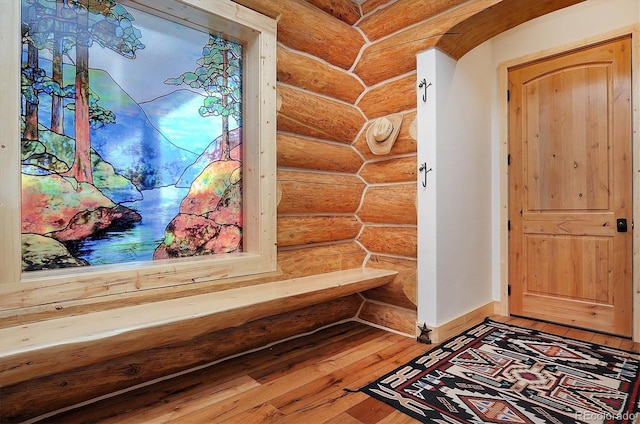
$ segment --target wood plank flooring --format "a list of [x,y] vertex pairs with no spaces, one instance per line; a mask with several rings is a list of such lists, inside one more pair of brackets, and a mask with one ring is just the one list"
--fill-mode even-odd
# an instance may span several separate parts
[[[417,343],[414,339],[391,333],[356,322],[347,322],[198,370],[39,420],[38,423],[91,423],[112,424],[167,423],[204,423],[245,424],[256,423],[311,424],[315,423],[338,424],[401,424],[417,422],[385,404],[359,392],[353,393],[343,389],[356,389],[435,346]],[[640,345],[629,340],[551,324],[510,317],[492,317],[493,319],[569,337],[640,352]]]

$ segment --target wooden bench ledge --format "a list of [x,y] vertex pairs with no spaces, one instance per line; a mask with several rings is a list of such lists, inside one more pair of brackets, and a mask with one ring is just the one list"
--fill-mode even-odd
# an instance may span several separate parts
[[225,328],[238,326],[247,322],[360,292],[383,285],[393,280],[397,271],[368,268],[357,268],[204,294],[193,296],[66,317],[0,329],[0,387],[41,376],[53,374],[151,348],[188,340],[198,336]]

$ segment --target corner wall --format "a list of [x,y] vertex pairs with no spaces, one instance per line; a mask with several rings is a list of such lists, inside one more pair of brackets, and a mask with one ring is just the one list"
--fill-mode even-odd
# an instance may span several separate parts
[[418,162],[433,170],[427,175],[427,187],[423,187],[424,173],[419,176],[418,194],[419,208],[418,321],[432,327],[436,327],[491,303],[491,190],[489,176],[491,170],[489,88],[483,81],[491,75],[490,60],[490,46],[483,44],[470,52],[457,62],[434,48],[418,55],[418,78],[433,84],[428,90],[426,103],[422,101],[422,90],[418,97]]
[[[472,50],[501,32],[542,15],[571,6],[584,0],[559,0],[527,3],[525,8],[520,0],[502,0],[488,3],[483,0],[458,0],[425,2],[421,0],[367,0],[361,3],[362,18],[354,25],[365,37],[365,42],[351,71],[367,88],[355,103],[369,120],[393,113],[403,113],[405,117],[399,140],[387,156],[373,159],[367,151],[362,132],[352,145],[364,156],[366,162],[359,174],[368,184],[363,197],[363,207],[372,204],[370,194],[376,193],[375,209],[394,213],[376,215],[374,222],[360,208],[358,215],[364,228],[357,241],[369,251],[365,266],[395,269],[400,272],[391,288],[365,293],[366,303],[359,317],[374,324],[410,333],[414,331],[416,270],[423,257],[414,247],[418,242],[418,226],[409,221],[416,213],[407,193],[419,188],[418,166],[425,160],[416,156],[414,120],[416,104],[416,87],[423,76],[416,75],[416,54],[433,47],[460,61],[457,66],[466,76],[456,73],[455,78],[469,83],[451,92],[458,102],[442,113],[453,122],[454,131],[447,136],[451,143],[444,145],[441,153],[444,197],[439,206],[447,224],[434,227],[438,258],[435,275],[444,279],[424,297],[433,304],[423,309],[434,322],[443,322],[474,311],[473,319],[493,313],[491,254],[492,244],[491,231],[500,231],[491,227],[491,177],[490,112],[493,71],[490,67],[491,48],[479,48],[475,57]],[[314,4],[338,4],[349,0],[314,0]],[[405,130],[412,137],[402,137]],[[371,123],[365,122],[363,132]],[[447,183],[456,190],[446,189]],[[478,143],[468,142],[473,137]],[[481,121],[472,121],[479,115]],[[376,180],[368,179],[375,174]]]

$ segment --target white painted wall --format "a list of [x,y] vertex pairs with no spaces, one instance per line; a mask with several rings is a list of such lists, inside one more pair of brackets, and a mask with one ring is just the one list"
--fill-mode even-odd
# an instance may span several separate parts
[[427,102],[422,101],[423,89],[418,89],[418,161],[433,169],[428,175],[427,188],[422,186],[424,173],[420,174],[418,184],[418,224],[420,231],[418,250],[418,296],[419,300],[418,321],[429,326],[438,326],[491,301],[491,146],[490,86],[484,83],[492,76],[490,45],[485,45],[478,48],[457,62],[434,48],[418,56],[418,80],[426,79],[427,83],[432,83],[427,92]]
[[437,70],[437,63],[441,57],[437,49],[431,49],[417,56],[418,83],[417,98],[417,115],[416,124],[418,144],[418,159],[420,171],[417,184],[418,246],[417,256],[418,278],[417,290],[418,306],[418,323],[435,326],[437,322],[438,301],[437,297],[438,287],[438,277],[437,256],[438,252],[437,235],[438,216],[437,211],[437,186],[439,171],[435,173],[434,168],[437,164],[436,151],[436,141],[438,137],[438,119],[436,106],[441,93]]
[[434,49],[419,54],[417,79],[433,83],[428,92],[428,102],[422,103],[422,90],[418,89],[418,163],[433,169],[428,178],[428,187],[422,188],[423,173],[418,175],[418,321],[429,326],[439,326],[493,300],[500,300],[501,264],[500,237],[500,215],[501,207],[500,174],[503,158],[500,152],[500,101],[506,94],[498,91],[498,67],[503,62],[585,39],[640,22],[640,0],[588,0],[583,3],[546,15],[510,30],[477,47],[456,62]]

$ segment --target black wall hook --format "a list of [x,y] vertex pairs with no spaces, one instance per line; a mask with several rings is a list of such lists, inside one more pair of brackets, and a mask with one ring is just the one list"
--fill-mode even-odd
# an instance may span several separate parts
[[424,103],[425,102],[427,101],[427,88],[433,84],[431,83],[426,84],[426,79],[422,79],[422,80],[419,84],[419,88],[425,87],[424,88],[424,93],[422,97]]
[[425,187],[427,186],[427,174],[433,170],[432,168],[426,169],[426,162],[424,163],[422,163],[419,168],[419,172],[424,172],[424,179],[422,183],[422,186]]

